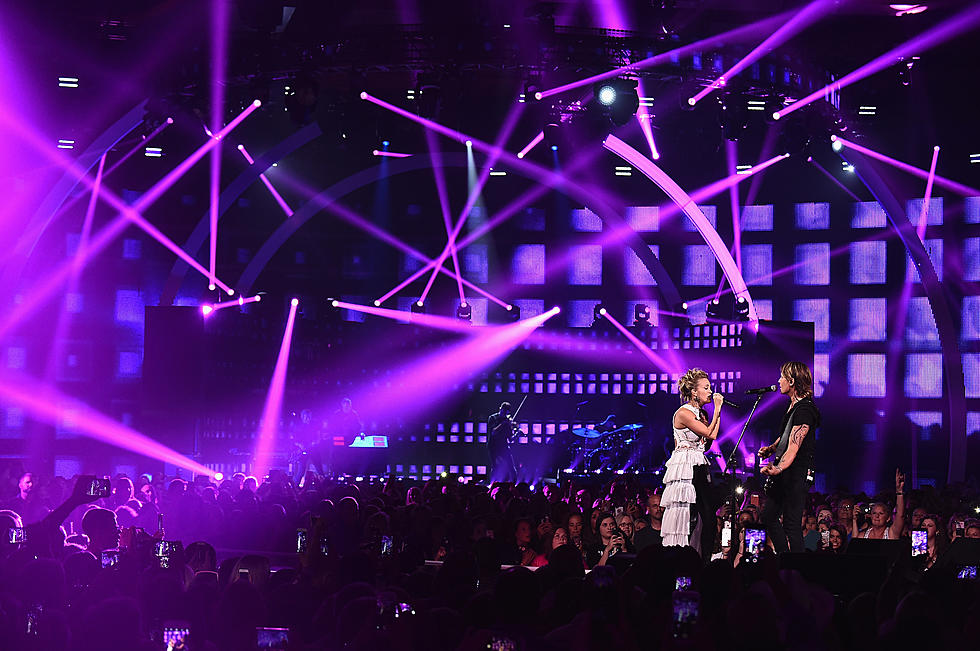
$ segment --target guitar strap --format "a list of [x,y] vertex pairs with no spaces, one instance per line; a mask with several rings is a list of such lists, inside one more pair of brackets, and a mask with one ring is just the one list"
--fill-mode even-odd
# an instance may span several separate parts
[[792,409],[787,420],[787,424],[778,443],[775,451],[776,463],[779,461],[788,448],[789,439],[794,425],[793,418],[796,409],[799,404],[799,401]]

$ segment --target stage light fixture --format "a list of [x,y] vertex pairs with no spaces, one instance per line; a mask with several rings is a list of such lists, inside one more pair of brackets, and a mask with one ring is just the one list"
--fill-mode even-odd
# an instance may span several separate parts
[[215,481],[221,481],[225,478],[224,477],[223,473],[219,471],[220,472],[215,472],[214,477]]
[[723,320],[722,307],[719,298],[715,298],[706,305],[705,313],[708,320]]
[[520,321],[521,317],[521,307],[512,304],[507,306],[508,315],[510,320],[514,322]]
[[639,98],[637,88],[637,79],[631,79],[619,78],[597,83],[594,87],[594,95],[597,107],[615,126],[623,126],[632,119],[639,107]]
[[749,321],[749,302],[744,296],[738,298],[736,301],[734,310],[735,320],[745,322]]
[[420,300],[411,303],[411,312],[417,314],[425,314],[425,310],[424,303]]
[[592,325],[595,326],[605,324],[607,323],[605,316],[607,312],[607,308],[601,303],[597,303],[594,307],[593,312],[593,316],[594,320]]
[[651,327],[651,314],[649,306],[645,304],[636,304],[634,307],[634,325],[641,327]]
[[463,302],[456,309],[456,318],[460,320],[471,321],[472,317],[472,307],[470,304]]
[[611,106],[616,101],[617,93],[615,87],[609,84],[603,84],[599,89],[596,95],[599,102],[605,106]]
[[832,148],[834,152],[840,152],[843,148],[843,142],[839,139],[834,136],[831,137],[832,143]]
[[298,298],[293,298],[290,303],[292,307],[298,306],[299,303]]

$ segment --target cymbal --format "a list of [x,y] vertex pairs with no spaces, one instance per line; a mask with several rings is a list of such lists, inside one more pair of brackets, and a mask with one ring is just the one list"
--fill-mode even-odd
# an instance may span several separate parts
[[632,431],[637,430],[643,427],[643,425],[635,423],[633,424],[629,424],[619,427],[616,431]]
[[576,436],[589,439],[597,438],[601,437],[603,433],[590,428],[586,428],[575,428],[570,431]]

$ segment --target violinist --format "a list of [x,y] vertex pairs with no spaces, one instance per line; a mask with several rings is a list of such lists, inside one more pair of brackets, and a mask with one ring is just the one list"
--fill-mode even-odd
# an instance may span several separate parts
[[503,402],[500,406],[499,411],[491,415],[488,420],[488,430],[487,443],[490,460],[489,477],[491,481],[516,481],[517,475],[515,463],[510,448],[510,442],[518,431],[518,427],[512,416],[512,405],[508,402]]

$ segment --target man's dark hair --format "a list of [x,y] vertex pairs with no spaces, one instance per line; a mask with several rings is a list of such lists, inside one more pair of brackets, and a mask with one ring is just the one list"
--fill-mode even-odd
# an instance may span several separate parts
[[503,411],[509,412],[513,409],[511,403],[505,401],[501,403],[499,410],[501,412],[505,412]]

